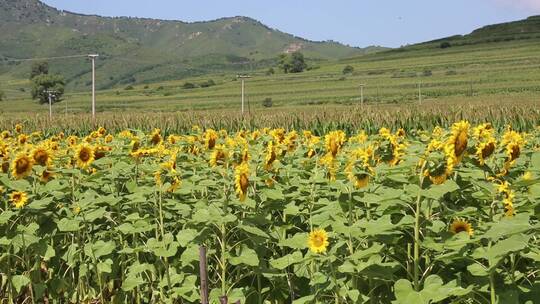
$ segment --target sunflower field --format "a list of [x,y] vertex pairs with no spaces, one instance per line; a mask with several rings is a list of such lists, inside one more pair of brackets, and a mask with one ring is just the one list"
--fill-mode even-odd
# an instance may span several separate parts
[[333,130],[323,133],[277,129],[260,129],[232,132],[195,127],[183,134],[166,134],[157,129],[147,134],[133,129],[110,133],[103,127],[84,135],[27,133],[21,124],[2,132],[0,136],[0,303],[201,303],[199,263],[199,247],[207,248],[209,303],[219,303],[222,296],[239,303],[390,303],[394,304],[465,303],[540,304],[540,128],[524,134],[509,127],[500,131],[488,124],[473,125],[462,120],[447,128],[437,127],[428,131],[380,130],[372,135]]

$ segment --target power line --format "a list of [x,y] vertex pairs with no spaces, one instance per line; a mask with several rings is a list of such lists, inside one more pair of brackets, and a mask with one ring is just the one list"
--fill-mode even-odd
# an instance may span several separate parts
[[71,55],[70,56],[66,56],[50,57],[46,58],[46,57],[40,58],[36,58],[16,59],[10,59],[0,60],[0,62],[21,62],[32,61],[36,61],[53,60],[60,59],[77,58],[88,57],[88,55]]

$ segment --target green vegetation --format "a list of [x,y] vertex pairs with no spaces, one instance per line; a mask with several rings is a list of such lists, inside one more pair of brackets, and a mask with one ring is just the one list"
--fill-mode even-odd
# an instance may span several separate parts
[[53,103],[59,102],[61,100],[64,93],[64,84],[65,86],[64,78],[60,75],[52,75],[43,74],[32,77],[32,88],[31,92],[32,96],[32,99],[37,99],[40,104],[49,103],[50,100]]
[[[0,0],[0,59],[38,58],[97,53],[101,55],[98,61],[98,88],[105,89],[136,83],[148,83],[202,75],[218,71],[243,72],[275,65],[275,56],[285,51],[300,49],[308,58],[317,59],[343,58],[383,49],[374,47],[363,49],[349,47],[333,42],[315,42],[302,39],[270,28],[255,20],[245,17],[226,18],[205,22],[188,23],[177,21],[131,18],[114,18],[80,15],[54,9],[37,0],[24,0],[12,1]],[[86,58],[63,59],[61,65],[50,66],[51,72],[60,73],[65,76],[68,89],[89,89],[90,65]],[[30,68],[31,63],[7,62],[0,61],[0,70],[20,79]]]

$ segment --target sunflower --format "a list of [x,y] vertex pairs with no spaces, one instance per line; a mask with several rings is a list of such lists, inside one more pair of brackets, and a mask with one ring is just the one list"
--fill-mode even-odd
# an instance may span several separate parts
[[150,135],[151,138],[150,141],[153,145],[157,145],[162,143],[163,140],[161,134],[160,135],[161,131],[160,129],[154,129],[152,133]]
[[321,229],[317,229],[312,231],[309,235],[308,240],[308,246],[310,250],[314,253],[325,253],[329,244],[327,232],[325,230]]
[[450,156],[445,153],[445,147],[444,143],[437,139],[432,139],[425,153],[425,159],[421,160],[421,165],[425,164],[424,176],[428,177],[433,184],[438,185],[443,184],[448,178],[451,174],[453,170],[453,164],[451,160],[453,156],[453,152]]
[[345,169],[346,174],[349,179],[355,186],[358,189],[364,188],[368,185],[370,178],[370,174],[374,172],[369,163],[373,153],[372,147],[369,147],[366,149],[359,148],[352,152],[351,160]]
[[46,166],[50,164],[51,160],[51,153],[46,148],[42,147],[37,147],[33,150],[32,155],[32,157],[35,163],[41,166]]
[[26,204],[28,200],[28,197],[26,193],[25,192],[15,191],[10,194],[10,201],[14,206],[15,208],[19,209],[23,208]]
[[266,149],[265,164],[264,166],[266,170],[270,170],[272,167],[273,162],[275,161],[277,157],[277,153],[276,148],[272,140],[268,144]]
[[206,148],[210,150],[214,148],[216,146],[216,142],[219,136],[217,132],[216,131],[212,129],[208,129],[204,134],[204,140]]
[[106,143],[111,143],[113,140],[113,136],[110,134],[109,134],[104,138],[106,139],[104,139]]
[[334,159],[342,147],[346,140],[346,136],[344,132],[342,131],[332,131],[325,136],[325,146],[327,151]]
[[457,234],[462,232],[466,232],[471,237],[474,233],[474,231],[471,224],[464,220],[460,219],[455,219],[451,225],[450,226],[450,230],[453,234]]
[[82,144],[77,147],[75,154],[75,158],[79,167],[84,168],[88,167],[94,160],[94,149],[90,146],[86,144]]
[[504,169],[507,170],[512,166],[519,157],[521,153],[522,148],[526,143],[526,142],[522,134],[511,130],[507,130],[503,136],[503,138],[501,142],[501,146],[505,147],[505,151],[506,157]]
[[246,199],[249,183],[249,168],[247,163],[243,163],[235,168],[235,185],[236,193],[238,194],[240,201],[244,201]]
[[478,159],[480,165],[484,165],[487,158],[491,156],[495,150],[496,146],[496,140],[493,138],[489,138],[486,142],[482,142],[477,145],[476,151],[476,155]]
[[468,142],[468,133],[470,125],[467,121],[463,121],[456,123],[452,126],[451,130],[451,134],[447,142],[446,147],[447,153],[453,155],[454,163],[456,164],[460,162],[467,148]]
[[227,160],[228,156],[228,154],[223,146],[224,145],[217,145],[213,151],[212,151],[209,163],[213,167],[214,167],[225,164]]
[[33,160],[26,154],[24,153],[20,153],[15,159],[12,163],[12,167],[11,172],[13,176],[17,179],[20,179],[25,177],[29,175],[32,171],[33,164]]
[[105,135],[106,133],[106,129],[103,127],[99,127],[97,131],[98,135],[101,136]]
[[17,133],[21,133],[23,129],[23,126],[20,124],[16,124],[15,127],[15,132]]
[[17,140],[19,144],[19,145],[23,145],[27,143],[28,141],[28,136],[25,134],[20,134],[17,139]]
[[53,173],[52,172],[48,170],[44,170],[41,175],[40,178],[40,179],[42,183],[46,183],[50,181],[53,177]]

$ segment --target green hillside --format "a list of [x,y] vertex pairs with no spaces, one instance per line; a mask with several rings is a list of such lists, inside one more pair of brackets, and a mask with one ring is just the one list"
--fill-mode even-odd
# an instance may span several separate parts
[[[188,23],[176,21],[120,17],[116,18],[83,15],[57,10],[37,0],[0,0],[0,60],[7,59],[63,56],[77,54],[97,53],[101,55],[98,65],[100,77],[99,82],[102,89],[130,83],[152,82],[205,74],[215,71],[235,71],[250,70],[269,65],[281,53],[301,50],[310,60],[317,60],[341,58],[377,51],[377,47],[362,49],[349,47],[335,42],[313,42],[270,28],[255,20],[245,17],[234,17],[205,22]],[[76,58],[51,62],[52,72],[61,72],[66,78],[70,87],[80,89],[88,87],[89,64],[83,59]],[[14,78],[26,78],[29,63],[4,63],[0,72],[9,74]]]

